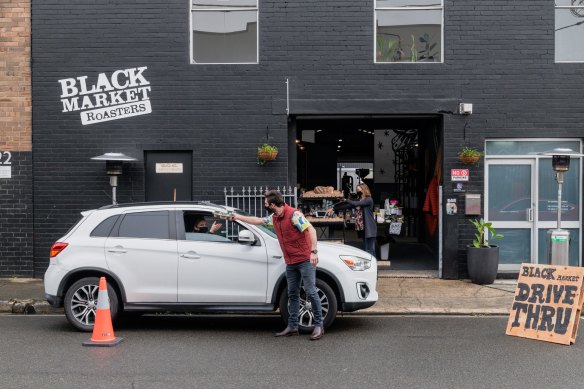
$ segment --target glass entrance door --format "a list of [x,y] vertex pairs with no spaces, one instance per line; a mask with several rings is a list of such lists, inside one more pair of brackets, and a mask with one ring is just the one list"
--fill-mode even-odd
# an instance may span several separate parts
[[499,271],[514,271],[519,269],[521,263],[533,262],[534,254],[533,248],[535,224],[535,159],[498,159],[487,161],[486,172],[486,180],[487,186],[485,201],[486,219],[492,222],[496,231],[504,235],[504,239],[490,242],[500,247]]
[[[547,230],[557,228],[558,187],[550,157],[541,156],[529,157],[510,158],[500,157],[486,159],[485,178],[486,185],[485,196],[485,218],[493,223],[493,227],[505,237],[492,243],[500,246],[500,271],[518,271],[521,263],[533,263],[544,264],[548,263],[548,251]],[[581,266],[582,218],[582,198],[581,194],[582,162],[579,158],[571,158],[569,171],[565,173],[562,191],[561,218],[561,228],[570,231],[569,265],[574,266]]]
[[[537,226],[537,253],[538,263],[548,263],[548,251],[547,230],[557,228],[557,210],[558,205],[557,196],[558,188],[551,162],[551,158],[538,158],[538,179]],[[580,266],[580,241],[581,209],[581,200],[580,191],[581,185],[580,160],[572,157],[569,170],[564,175],[564,182],[562,189],[561,228],[570,231],[569,266]]]

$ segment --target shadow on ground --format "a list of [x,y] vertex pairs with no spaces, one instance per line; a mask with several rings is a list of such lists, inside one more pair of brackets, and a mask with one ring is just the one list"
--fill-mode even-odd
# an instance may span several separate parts
[[[208,315],[186,314],[147,314],[143,315],[134,314],[122,317],[114,323],[114,331],[138,331],[182,331],[189,330],[196,331],[234,333],[241,332],[262,334],[281,331],[286,326],[278,315]],[[336,332],[357,331],[365,328],[364,320],[354,317],[338,317],[328,330]],[[77,332],[63,316],[63,321],[53,325],[51,330],[62,332]]]

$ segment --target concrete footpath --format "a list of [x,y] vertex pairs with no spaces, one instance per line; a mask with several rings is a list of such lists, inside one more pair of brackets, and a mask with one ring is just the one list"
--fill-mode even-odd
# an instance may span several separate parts
[[[380,270],[377,287],[379,295],[379,300],[373,307],[356,312],[355,314],[386,315],[430,314],[487,315],[507,315],[510,310],[515,290],[516,280],[498,280],[492,285],[476,285],[467,280],[446,280],[438,279],[433,273],[415,272],[402,272],[387,270]],[[0,278],[0,313],[29,314],[62,314],[64,310],[52,308],[44,298],[43,280],[37,279],[11,278]]]

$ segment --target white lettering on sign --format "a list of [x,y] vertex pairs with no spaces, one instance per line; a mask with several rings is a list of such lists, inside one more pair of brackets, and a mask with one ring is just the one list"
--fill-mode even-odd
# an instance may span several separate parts
[[85,111],[80,113],[81,120],[84,125],[151,113],[150,96],[150,82],[142,75],[148,67],[144,67],[116,70],[109,76],[105,73],[100,73],[93,84],[88,84],[87,80],[88,76],[82,76],[57,80],[61,85],[61,101],[64,112]]
[[469,169],[451,169],[451,181],[469,181]]
[[101,122],[118,119],[150,113],[152,112],[150,101],[145,101],[137,103],[132,103],[120,105],[110,108],[104,108],[82,112],[81,115],[82,125],[92,124],[94,122]]
[[156,163],[156,173],[183,173],[183,164],[181,163]]
[[11,178],[11,166],[0,166],[0,178]]

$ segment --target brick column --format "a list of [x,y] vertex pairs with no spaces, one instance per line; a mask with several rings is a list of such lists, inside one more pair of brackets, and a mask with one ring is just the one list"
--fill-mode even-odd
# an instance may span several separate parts
[[0,276],[21,276],[30,277],[34,276],[33,256],[32,171],[31,59],[31,0],[1,0],[0,5],[0,217]]

